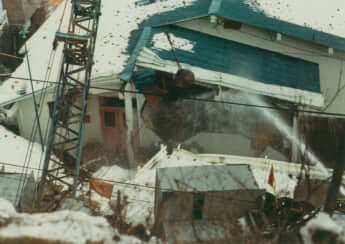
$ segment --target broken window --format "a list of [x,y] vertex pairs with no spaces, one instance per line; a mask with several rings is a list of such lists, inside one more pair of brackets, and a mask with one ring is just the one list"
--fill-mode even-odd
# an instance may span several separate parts
[[115,114],[116,113],[112,112],[105,111],[104,114],[104,125],[107,127],[115,127]]
[[237,21],[235,21],[228,19],[224,19],[224,29],[240,29],[242,25],[242,23]]
[[193,195],[193,210],[192,208],[193,214],[193,219],[197,219],[199,220],[203,218],[203,208],[205,200],[205,195],[202,193],[196,193],[194,194]]

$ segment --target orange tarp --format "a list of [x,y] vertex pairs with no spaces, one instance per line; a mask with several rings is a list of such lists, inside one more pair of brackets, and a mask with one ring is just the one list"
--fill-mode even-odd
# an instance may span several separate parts
[[113,184],[107,183],[101,180],[93,179],[89,179],[89,187],[90,191],[93,190],[97,193],[102,196],[110,199],[112,195],[113,189]]

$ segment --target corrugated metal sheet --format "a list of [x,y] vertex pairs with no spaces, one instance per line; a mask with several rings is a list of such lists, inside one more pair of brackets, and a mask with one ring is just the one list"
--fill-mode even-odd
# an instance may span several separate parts
[[[197,0],[190,5],[159,13],[151,17],[141,24],[137,30],[133,32],[129,42],[129,46],[127,52],[132,54],[127,65],[119,77],[125,81],[129,81],[132,77],[132,73],[138,53],[144,47],[150,47],[150,42],[154,33],[168,31],[179,37],[188,39],[196,43],[192,53],[177,49],[176,52],[179,58],[182,62],[203,68],[235,75],[269,84],[278,85],[306,91],[320,92],[320,80],[318,64],[309,62],[299,59],[242,44],[187,30],[180,28],[169,26],[157,28],[152,27],[162,26],[185,20],[211,15],[215,15],[235,20],[270,30],[306,40],[313,41],[320,44],[345,50],[345,39],[339,37],[286,22],[277,19],[266,15],[262,12],[255,11],[247,4],[242,0]],[[153,50],[163,59],[174,61],[174,57],[170,51],[158,50]]]
[[258,189],[258,186],[249,166],[247,165],[221,165],[215,166],[211,165],[209,166],[192,166],[180,167],[158,168],[156,174],[157,174],[158,186],[163,191],[174,191],[197,192],[220,191],[245,190],[251,190]]
[[[19,203],[23,203],[23,201],[34,198],[33,197],[35,184],[33,175],[27,174],[9,173],[5,173],[1,172],[0,175],[0,198],[2,198],[6,199],[12,203],[15,207],[18,207]],[[17,196],[17,194],[20,194],[21,192],[22,194]]]
[[[222,72],[214,71],[184,63],[180,63],[181,67],[189,70],[193,72],[196,80],[201,83],[204,83],[208,85],[220,86],[256,94],[273,97],[294,103],[318,107],[324,107],[324,96],[320,93],[297,89],[275,84],[268,84],[249,79],[239,76]],[[143,48],[138,57],[136,63],[139,67],[143,67],[151,69],[155,69],[172,74],[174,74],[179,70],[175,60],[173,61],[162,59],[148,48]]]
[[144,86],[148,86],[150,87],[155,85],[155,80],[157,75],[157,71],[152,69],[147,69],[143,70],[135,71],[133,74],[133,80],[134,84],[137,89],[142,90],[143,85]]
[[163,26],[179,22],[202,17],[208,16],[209,7],[212,1],[213,0],[194,0],[196,1],[192,3],[183,7],[181,7],[171,10],[164,11],[164,10],[158,14],[154,15],[145,22],[145,26],[151,26],[155,27],[159,26]]

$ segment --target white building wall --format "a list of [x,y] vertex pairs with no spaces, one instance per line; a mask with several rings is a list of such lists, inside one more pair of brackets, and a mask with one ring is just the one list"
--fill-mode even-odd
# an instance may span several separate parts
[[[89,100],[88,106],[86,114],[90,116],[90,123],[85,123],[85,132],[83,140],[83,146],[89,142],[94,142],[103,143],[103,138],[101,128],[101,124],[99,110],[99,106],[98,97],[90,95]],[[20,134],[22,137],[29,139],[31,138],[31,133],[35,120],[35,114],[33,102],[31,98],[19,101],[17,118]],[[48,124],[49,120],[49,108],[47,103],[54,100],[53,94],[47,94],[47,95],[43,102],[43,109],[40,115],[40,123],[42,131],[43,136],[49,133],[49,128]],[[37,131],[33,141],[40,142],[38,131]],[[44,143],[46,144],[48,139],[46,135]],[[39,95],[36,96],[37,102],[39,99]]]
[[89,97],[87,111],[86,115],[90,116],[90,123],[86,123],[85,126],[85,131],[83,143],[84,145],[87,143],[92,142],[96,142],[102,144],[103,144],[103,138],[101,125],[101,121],[99,109],[100,109],[99,102],[99,97],[97,96],[92,95]]
[[276,41],[275,34],[258,28],[246,25],[242,25],[241,30],[228,29],[224,29],[222,25],[217,25],[211,24],[208,18],[207,18],[178,23],[178,25],[183,27],[226,39],[238,42],[276,52],[290,56],[302,59],[319,64],[321,87],[321,92],[324,96],[326,105],[323,111],[334,113],[345,113],[345,89],[342,88],[345,86],[345,72],[342,71],[345,67],[344,59],[345,57],[345,52],[335,49],[333,57],[328,55],[328,47],[327,47],[296,39],[282,35],[282,41]]
[[[20,134],[22,136],[25,138],[30,139],[32,130],[34,124],[36,124],[35,119],[35,114],[34,105],[32,99],[33,98],[29,98],[18,102],[18,112],[17,117]],[[47,103],[47,102],[52,100],[52,94],[47,94],[42,104],[43,104],[43,109],[40,116],[40,123],[42,130],[42,132],[43,138],[45,134],[48,126],[49,116],[49,109]],[[37,130],[33,141],[40,142],[39,134]],[[40,95],[36,95],[36,100],[39,101],[39,99]],[[46,137],[45,144],[47,140],[47,138]]]

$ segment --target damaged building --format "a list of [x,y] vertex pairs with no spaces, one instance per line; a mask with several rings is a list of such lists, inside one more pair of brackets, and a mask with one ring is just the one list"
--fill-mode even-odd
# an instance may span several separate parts
[[[205,240],[207,235],[212,241],[230,239],[226,230],[226,225],[235,220],[246,215],[248,211],[258,209],[258,199],[266,192],[259,189],[255,179],[248,165],[211,165],[209,166],[194,166],[178,167],[158,168],[156,175],[155,210],[155,218],[162,235],[169,241],[193,243],[199,239]],[[197,234],[203,235],[198,237]]]
[[[108,57],[104,48],[111,43],[118,48],[122,47],[121,55],[112,58],[107,65],[96,59],[92,83],[109,90],[93,90],[94,97],[89,100],[84,145],[99,145],[99,155],[104,155],[104,150],[123,153],[134,165],[139,152],[154,150],[160,142],[174,146],[180,144],[193,151],[208,153],[218,153],[270,158],[278,160],[300,162],[306,159],[315,164],[322,160],[328,166],[334,165],[338,141],[335,135],[344,130],[344,121],[340,117],[298,112],[305,110],[330,114],[339,113],[344,110],[341,88],[344,81],[342,56],[344,52],[344,38],[274,18],[254,9],[242,1],[215,0],[197,1],[178,7],[168,7],[148,17],[140,18],[135,28],[130,28],[130,34],[124,45],[122,41],[100,27],[101,36],[106,39],[95,49],[104,60]],[[28,139],[33,124],[27,122],[28,115],[32,119],[34,107],[28,92],[24,95],[1,101],[0,105],[18,104],[17,117],[20,134]],[[40,121],[44,129],[49,118],[49,104],[54,100],[47,95]],[[139,9],[149,8],[151,3],[144,3],[135,7]],[[49,36],[43,30],[39,35]],[[318,142],[328,140],[327,145]],[[131,19],[136,19],[134,10]]]

